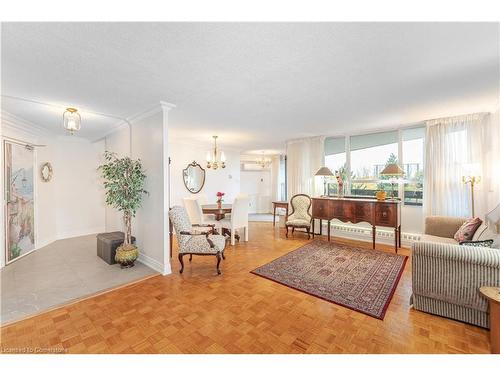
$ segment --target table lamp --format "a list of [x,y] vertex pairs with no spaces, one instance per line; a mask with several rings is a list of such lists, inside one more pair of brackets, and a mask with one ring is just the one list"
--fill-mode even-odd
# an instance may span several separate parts
[[[404,171],[398,164],[392,163],[394,164],[388,164],[380,173],[380,175],[395,178],[401,177],[404,175]],[[394,188],[395,182],[396,181],[392,180],[390,181],[391,185],[391,197],[394,201],[395,198],[394,193]]]
[[471,212],[473,218],[474,216],[474,186],[481,181],[481,177],[479,174],[479,168],[480,170],[479,164],[475,163],[469,163],[463,165],[464,174],[462,177],[462,183],[466,184],[470,183],[471,187]]
[[500,204],[498,204],[495,209],[494,209],[490,212],[486,214],[485,219],[489,229],[494,233],[499,234],[500,232]]
[[327,177],[331,176],[335,176],[334,175],[330,169],[328,167],[324,166],[323,166],[316,172],[315,176],[323,176],[324,188],[324,196],[328,195],[327,194],[326,190],[327,178]]

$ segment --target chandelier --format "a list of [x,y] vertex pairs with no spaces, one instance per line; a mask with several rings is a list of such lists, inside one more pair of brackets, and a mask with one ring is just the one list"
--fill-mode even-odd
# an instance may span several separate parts
[[226,160],[225,155],[223,151],[220,151],[220,155],[217,146],[217,140],[218,136],[213,136],[214,140],[214,147],[212,151],[207,152],[207,168],[211,168],[215,170],[219,168],[219,167],[224,168],[226,167],[225,162]]
[[262,168],[266,168],[270,166],[268,165],[271,165],[271,161],[270,160],[263,157],[261,157],[263,158],[256,162],[258,163],[256,164],[260,165]]
[[67,108],[65,112],[63,114],[63,125],[65,129],[69,131],[72,135],[81,128],[81,117],[76,108]]
[[263,169],[269,167],[269,166],[271,163],[271,161],[270,160],[265,158],[264,156],[264,152],[263,151],[263,155],[261,159],[257,161],[257,164],[263,168]]

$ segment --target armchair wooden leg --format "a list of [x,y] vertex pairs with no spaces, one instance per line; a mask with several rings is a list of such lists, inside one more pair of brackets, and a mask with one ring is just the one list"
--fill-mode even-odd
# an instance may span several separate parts
[[287,225],[286,228],[286,238],[288,238],[288,230],[289,230]]
[[183,272],[184,264],[183,259],[183,255],[185,254],[179,253],[178,256],[179,262],[180,260],[181,268],[179,272],[182,274]]
[[306,228],[307,233],[308,237],[308,241],[309,240],[311,236],[310,235],[310,228]]
[[190,263],[192,260],[192,254],[190,254],[189,261]]
[[294,236],[294,233],[295,227],[292,227],[292,236]]
[[221,273],[220,269],[219,268],[220,263],[221,259],[221,253],[217,253],[216,255],[217,259],[217,272],[219,276]]
[[224,260],[225,260],[225,256],[224,251],[221,252],[222,258]]

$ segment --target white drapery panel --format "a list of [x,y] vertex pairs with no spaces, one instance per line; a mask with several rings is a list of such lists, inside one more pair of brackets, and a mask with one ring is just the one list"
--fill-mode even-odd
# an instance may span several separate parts
[[311,196],[317,195],[322,189],[321,181],[316,181],[314,176],[317,171],[324,163],[324,136],[314,137],[287,141],[286,145],[287,163],[287,193],[289,199],[296,194],[307,194]]
[[423,208],[424,216],[435,215],[460,216],[467,217],[471,216],[470,184],[466,185],[462,182],[462,177],[466,172],[466,166],[471,164],[477,166],[477,172],[482,178],[481,182],[475,186],[475,215],[484,218],[484,214],[489,211],[490,205],[489,201],[492,193],[497,195],[498,189],[494,180],[493,166],[499,150],[497,133],[490,114],[481,113],[426,121],[426,146],[424,166],[424,201]]
[[274,201],[278,201],[279,199],[280,185],[279,186],[280,162],[280,155],[274,155],[271,159],[271,202]]

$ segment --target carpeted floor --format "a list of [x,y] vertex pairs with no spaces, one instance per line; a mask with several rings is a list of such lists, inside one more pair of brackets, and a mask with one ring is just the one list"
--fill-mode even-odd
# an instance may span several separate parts
[[322,241],[313,241],[271,262],[256,269],[252,273],[323,299],[366,314],[379,319],[383,319],[405,266],[407,258],[406,256],[374,250],[363,249],[337,243]]

